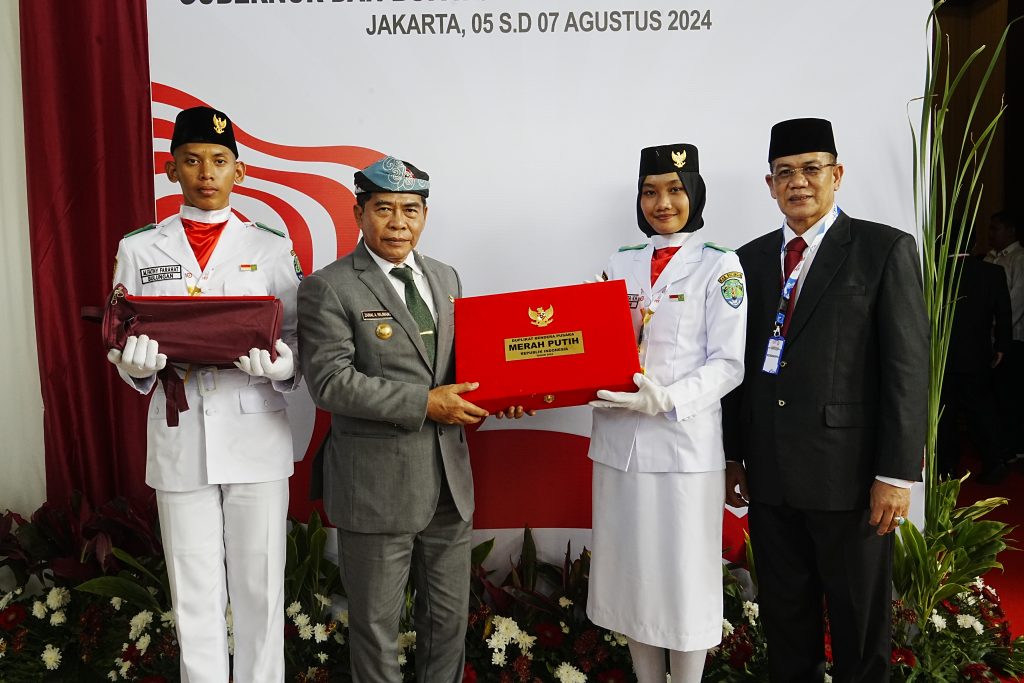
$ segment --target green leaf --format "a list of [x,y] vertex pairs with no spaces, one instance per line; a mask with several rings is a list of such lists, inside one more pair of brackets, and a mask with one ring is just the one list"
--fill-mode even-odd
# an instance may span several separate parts
[[522,569],[522,583],[525,588],[532,591],[536,588],[537,572],[537,552],[533,537],[530,528],[526,527],[524,530],[523,545],[520,562]]
[[105,576],[89,580],[77,586],[76,590],[94,594],[109,598],[118,597],[137,607],[148,609],[159,615],[163,610],[155,598],[146,588],[131,580],[123,577]]
[[492,538],[479,544],[472,549],[471,554],[471,567],[476,567],[482,565],[485,560],[493,549],[496,540]]

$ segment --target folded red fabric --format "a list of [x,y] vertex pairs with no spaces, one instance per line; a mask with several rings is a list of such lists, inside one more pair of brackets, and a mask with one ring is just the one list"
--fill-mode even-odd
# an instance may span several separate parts
[[178,412],[188,409],[182,380],[169,363],[227,367],[234,367],[233,362],[253,348],[269,349],[272,360],[276,359],[275,341],[280,337],[283,308],[280,300],[272,296],[227,297],[209,296],[174,296],[154,297],[129,295],[123,284],[118,284],[110,295],[104,313],[102,325],[103,340],[107,348],[123,349],[128,337],[145,335],[159,342],[159,351],[167,356],[169,364],[159,375],[164,384],[167,401],[167,421],[169,426],[178,426]]

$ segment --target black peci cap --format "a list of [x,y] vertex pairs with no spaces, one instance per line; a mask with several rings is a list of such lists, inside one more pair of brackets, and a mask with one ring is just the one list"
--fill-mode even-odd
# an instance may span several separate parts
[[183,144],[196,142],[217,144],[228,148],[237,159],[238,153],[231,121],[223,112],[207,107],[200,106],[183,110],[176,116],[170,150],[172,154],[176,148]]
[[639,177],[643,178],[648,175],[658,175],[666,173],[683,171],[694,172],[699,172],[698,151],[694,145],[686,143],[680,143],[672,145],[665,145],[643,148],[641,152],[639,171]]
[[769,164],[779,157],[815,152],[825,152],[837,156],[836,148],[831,124],[828,120],[816,118],[799,118],[779,122],[772,127],[768,157]]

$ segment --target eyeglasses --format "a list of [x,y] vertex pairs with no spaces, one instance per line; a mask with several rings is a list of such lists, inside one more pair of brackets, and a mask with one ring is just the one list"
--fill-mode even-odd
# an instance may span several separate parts
[[826,168],[837,166],[836,162],[822,165],[814,164],[808,165],[798,168],[785,168],[771,174],[772,179],[781,182],[785,182],[791,180],[799,173],[803,175],[807,180],[812,181],[819,178]]

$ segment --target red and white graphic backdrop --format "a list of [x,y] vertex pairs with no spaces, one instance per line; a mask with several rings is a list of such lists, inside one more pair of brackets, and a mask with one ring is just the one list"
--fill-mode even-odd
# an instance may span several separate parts
[[[634,203],[638,150],[648,145],[687,140],[698,145],[708,190],[704,239],[735,246],[777,226],[781,218],[764,185],[768,132],[773,122],[798,115],[831,118],[847,174],[838,200],[853,215],[913,229],[908,108],[921,87],[928,2],[801,0],[786,4],[710,0],[684,8],[669,0],[613,0],[317,1],[148,0],[157,216],[162,219],[177,209],[177,188],[162,175],[174,116],[183,107],[205,102],[231,114],[249,177],[236,189],[233,207],[243,216],[288,230],[306,273],[350,251],[359,236],[351,215],[353,171],[388,153],[409,160],[432,174],[430,214],[420,249],[458,268],[468,295],[576,283],[599,271],[612,251],[642,238],[635,226]],[[568,535],[577,551],[590,524],[589,411],[581,408],[555,411],[517,422],[490,421],[470,436],[478,497],[477,528],[512,541],[526,524],[537,529],[542,551],[561,553]],[[290,401],[298,460],[327,424],[303,394]],[[293,480],[293,513],[306,513],[307,458]]]
[[[103,213],[82,216],[87,194],[67,182],[94,179],[96,167],[87,156],[61,156],[61,176],[54,175],[53,158],[87,140],[62,140],[67,119],[106,126],[89,133],[133,150],[138,140],[121,138],[125,114],[136,113],[107,70],[56,58],[81,34],[89,39],[74,52],[80,60],[96,45],[110,46],[124,63],[117,73],[136,77],[147,33],[153,105],[155,218],[175,211],[177,189],[161,175],[174,115],[185,106],[204,101],[231,114],[250,173],[231,204],[241,215],[289,230],[305,271],[322,266],[351,249],[357,237],[350,211],[352,171],[386,153],[410,160],[431,173],[433,190],[422,251],[458,267],[468,295],[577,283],[589,278],[618,246],[638,242],[634,208],[637,157],[644,145],[678,141],[696,142],[709,190],[704,239],[736,247],[778,224],[779,216],[763,182],[769,128],[776,120],[819,115],[834,121],[841,158],[848,168],[839,202],[851,214],[912,229],[908,109],[922,88],[928,1],[797,0],[786,4],[709,0],[686,8],[671,0],[345,0],[147,0],[144,17],[136,6],[41,2],[22,4],[27,133],[38,329],[52,332],[39,341],[47,425],[47,486],[66,492],[86,479],[103,482],[94,489],[113,493],[137,487],[138,453],[81,462],[78,448],[96,453],[139,412],[126,404],[135,398],[114,382],[99,389],[120,418],[109,427],[73,421],[75,392],[62,391],[61,373],[102,357],[85,328],[66,340],[58,335],[105,284],[113,254],[67,269],[73,243],[52,240],[51,224],[78,235]],[[568,409],[513,423],[490,421],[471,436],[478,495],[477,526],[516,536],[523,525],[542,528],[539,541],[554,555],[569,536],[578,551],[590,522],[590,468],[585,456],[591,421],[587,409]],[[292,403],[297,458],[305,455],[317,422],[308,398],[299,392]],[[116,207],[133,185],[104,154],[101,205]],[[293,479],[294,513],[303,514],[306,462]],[[69,289],[64,303],[47,289],[71,276],[90,287]],[[46,98],[59,71],[80,73],[56,98]],[[50,474],[54,462],[68,471]]]

